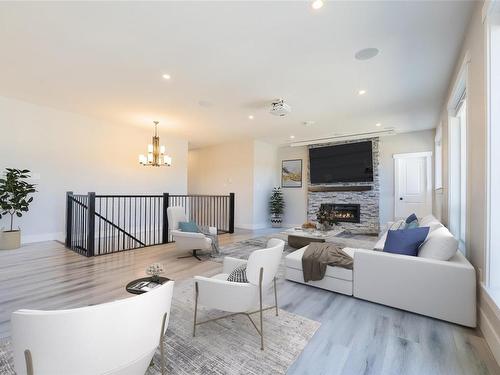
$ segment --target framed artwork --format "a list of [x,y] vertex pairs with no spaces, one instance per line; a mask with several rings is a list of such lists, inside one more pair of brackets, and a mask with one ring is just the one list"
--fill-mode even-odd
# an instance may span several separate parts
[[282,188],[302,188],[302,159],[294,159],[292,160],[283,160],[282,163],[281,184]]

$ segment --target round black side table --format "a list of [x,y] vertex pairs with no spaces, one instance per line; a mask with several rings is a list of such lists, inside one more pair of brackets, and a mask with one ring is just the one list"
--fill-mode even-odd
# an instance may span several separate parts
[[155,281],[152,276],[148,277],[147,277],[136,279],[130,282],[126,285],[126,291],[133,294],[142,294],[147,292],[146,290],[142,290],[134,288],[138,283],[147,281],[150,282],[158,282],[159,284],[163,284],[169,281],[170,281],[170,279],[165,277],[157,277]]

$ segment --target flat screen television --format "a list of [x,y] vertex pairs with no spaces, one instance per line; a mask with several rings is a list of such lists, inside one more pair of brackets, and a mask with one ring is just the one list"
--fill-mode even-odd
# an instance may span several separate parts
[[310,171],[310,179],[312,184],[340,183],[341,182],[373,182],[372,141],[366,141],[364,142],[351,143],[332,146],[313,148],[309,149]]

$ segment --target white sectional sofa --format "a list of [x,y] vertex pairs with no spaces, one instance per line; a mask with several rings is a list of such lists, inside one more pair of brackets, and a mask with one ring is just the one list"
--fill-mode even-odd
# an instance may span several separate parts
[[[371,301],[470,327],[476,327],[476,275],[473,267],[458,249],[448,261],[419,256],[411,256],[388,253],[381,251],[387,233],[383,233],[374,250],[344,248],[354,259],[353,271],[328,265],[326,274],[323,280],[305,283],[309,285]],[[288,255],[285,260],[286,270],[286,278],[293,281],[304,283],[302,272],[302,257],[305,247]],[[430,215],[420,220],[420,226],[430,226],[429,240],[431,233],[438,229],[441,235],[445,227]],[[429,256],[429,245],[440,247],[439,241],[428,242],[425,256]],[[442,249],[435,248],[438,257]]]

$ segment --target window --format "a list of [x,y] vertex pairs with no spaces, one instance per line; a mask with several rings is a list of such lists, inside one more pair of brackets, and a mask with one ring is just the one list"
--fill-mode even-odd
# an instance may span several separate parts
[[442,123],[440,123],[436,129],[435,142],[435,169],[434,167],[435,173],[435,190],[442,189],[443,185],[442,180]]
[[487,62],[488,66],[487,71],[487,90],[488,96],[487,100],[488,116],[488,151],[489,156],[488,161],[488,226],[486,274],[486,283],[489,288],[500,290],[500,177],[500,106],[497,104],[500,103],[500,1],[495,1],[490,7],[487,17],[487,45],[488,51]]
[[[467,230],[467,104],[466,89],[460,86],[460,94],[455,96],[460,98],[454,102],[454,106],[449,111],[450,115],[448,124],[449,128],[449,170],[450,174],[449,187],[449,222],[450,230],[459,241],[459,247],[465,255],[466,250]],[[466,68],[463,74],[466,75]]]

